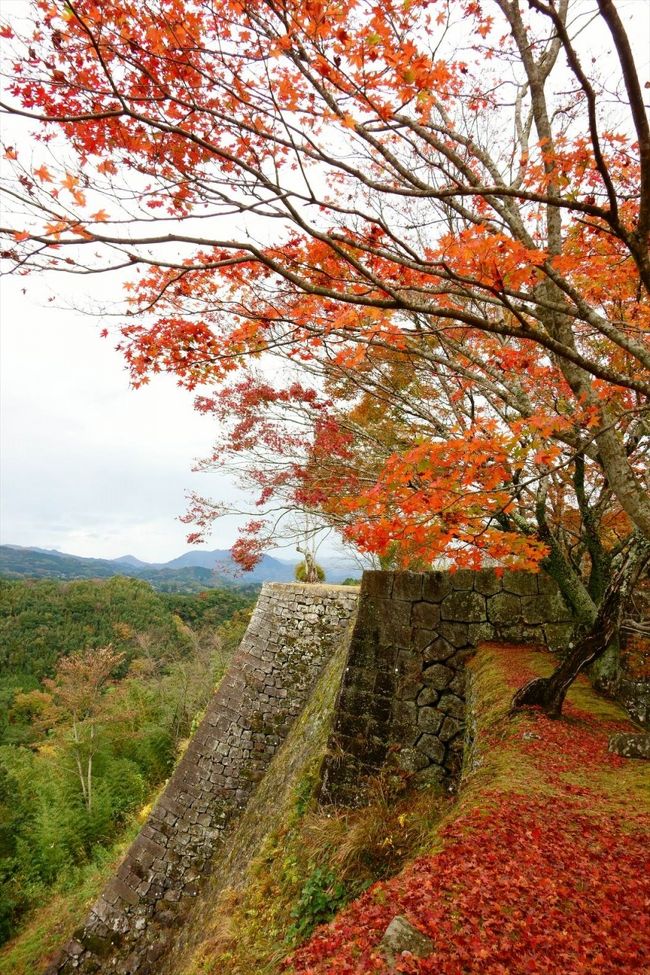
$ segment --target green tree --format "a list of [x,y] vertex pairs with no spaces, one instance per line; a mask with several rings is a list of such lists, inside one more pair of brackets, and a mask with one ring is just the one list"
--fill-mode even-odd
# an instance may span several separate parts
[[19,695],[16,701],[16,708],[32,707],[36,725],[53,737],[61,747],[62,753],[71,757],[78,779],[84,804],[88,812],[92,811],[94,762],[101,740],[102,726],[116,717],[114,705],[107,707],[108,691],[117,687],[111,676],[123,661],[125,654],[116,652],[109,646],[96,650],[90,650],[60,659],[55,677],[44,681],[45,690]]

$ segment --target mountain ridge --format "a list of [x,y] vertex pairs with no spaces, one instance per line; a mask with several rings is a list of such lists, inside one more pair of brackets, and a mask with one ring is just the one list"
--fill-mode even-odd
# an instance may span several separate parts
[[[124,575],[142,579],[161,591],[191,591],[220,586],[236,587],[258,585],[264,582],[292,582],[294,577],[295,566],[299,560],[291,562],[264,555],[257,566],[250,572],[244,572],[237,567],[228,549],[197,549],[188,551],[166,562],[158,563],[145,562],[132,555],[111,559],[76,556],[55,549],[5,544],[0,546],[0,576],[15,578],[49,578],[69,580],[81,578],[109,578],[115,575]],[[349,559],[322,559],[329,581],[338,582],[359,571]]]

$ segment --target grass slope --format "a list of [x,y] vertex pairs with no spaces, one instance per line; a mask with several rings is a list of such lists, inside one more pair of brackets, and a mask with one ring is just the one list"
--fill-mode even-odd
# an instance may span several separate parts
[[52,889],[45,904],[35,909],[26,920],[17,936],[0,949],[0,974],[5,975],[40,975],[55,954],[70,938],[108,880],[112,876],[130,844],[142,825],[142,821],[135,816],[112,847],[99,851],[97,859],[79,867],[61,883]]
[[[344,646],[331,661],[309,703],[216,863],[212,877],[179,935],[176,952],[161,967],[159,975],[357,975],[395,971],[417,975],[650,975],[647,906],[650,901],[650,791],[646,764],[613,757],[607,751],[608,735],[629,725],[617,706],[597,696],[584,679],[571,690],[564,720],[553,723],[535,712],[508,717],[511,692],[531,675],[549,673],[554,658],[522,647],[482,646],[470,666],[474,746],[467,752],[462,791],[456,799],[397,780],[377,780],[371,788],[367,807],[351,811],[319,806],[315,796],[344,663]],[[36,975],[48,950],[79,917],[103,881],[104,871],[51,905],[57,921],[53,934],[52,918],[37,916],[10,953],[0,954],[0,972]],[[423,960],[404,954],[391,969],[378,948],[386,928],[395,915],[403,915],[432,941],[433,953]]]
[[[650,900],[650,802],[647,764],[610,756],[606,744],[611,733],[629,726],[618,707],[598,697],[583,679],[571,691],[562,721],[551,721],[535,711],[509,718],[507,711],[513,690],[530,676],[548,673],[554,661],[546,654],[518,647],[484,646],[471,664],[471,684],[476,718],[475,737],[458,806],[439,829],[430,855],[415,860],[393,880],[373,886],[296,952],[284,968],[288,975],[358,975],[362,973],[397,971],[410,975],[646,975],[650,972],[650,934],[647,911]],[[419,959],[405,952],[391,969],[378,946],[389,922],[400,914],[431,940],[431,955]]]
[[214,863],[212,878],[181,933],[176,953],[165,961],[159,975],[274,975],[291,948],[309,936],[313,929],[381,877],[394,875],[409,859],[429,848],[433,829],[452,800],[430,789],[409,789],[402,780],[373,782],[367,808],[351,811],[320,807],[315,797],[345,662],[346,646],[342,645],[327,667],[301,717],[275,759],[241,821],[227,842],[227,854]]

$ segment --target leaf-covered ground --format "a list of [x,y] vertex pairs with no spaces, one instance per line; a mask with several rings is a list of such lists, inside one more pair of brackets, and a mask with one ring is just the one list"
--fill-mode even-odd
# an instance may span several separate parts
[[[473,698],[479,703],[474,754],[456,816],[441,829],[438,851],[413,863],[394,879],[374,885],[290,958],[285,969],[293,975],[350,975],[391,971],[439,975],[646,975],[650,972],[650,789],[647,764],[615,757],[606,750],[609,735],[628,726],[617,708],[597,696],[582,679],[572,691],[562,721],[551,721],[535,711],[509,719],[507,710],[512,691],[530,676],[549,671],[549,656],[516,647],[488,646],[481,649],[472,664]],[[422,960],[404,953],[391,970],[378,947],[387,926],[396,915],[403,915],[433,942],[432,954]]]

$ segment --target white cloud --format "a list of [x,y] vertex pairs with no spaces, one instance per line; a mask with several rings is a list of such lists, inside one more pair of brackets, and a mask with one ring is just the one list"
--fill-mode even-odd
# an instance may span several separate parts
[[[194,413],[191,394],[178,388],[170,377],[159,377],[152,385],[136,391],[130,388],[122,357],[99,335],[101,321],[48,304],[46,283],[36,279],[4,279],[0,291],[1,408],[0,424],[2,509],[1,536],[3,543],[56,547],[79,555],[113,557],[130,552],[145,560],[164,561],[184,550],[187,528],[175,519],[185,508],[184,491],[190,487],[209,495],[238,494],[232,479],[190,472],[195,459],[208,452],[213,438],[213,421]],[[213,540],[216,547],[228,547],[236,535],[232,520],[221,525]],[[60,278],[54,282],[62,302]]]

